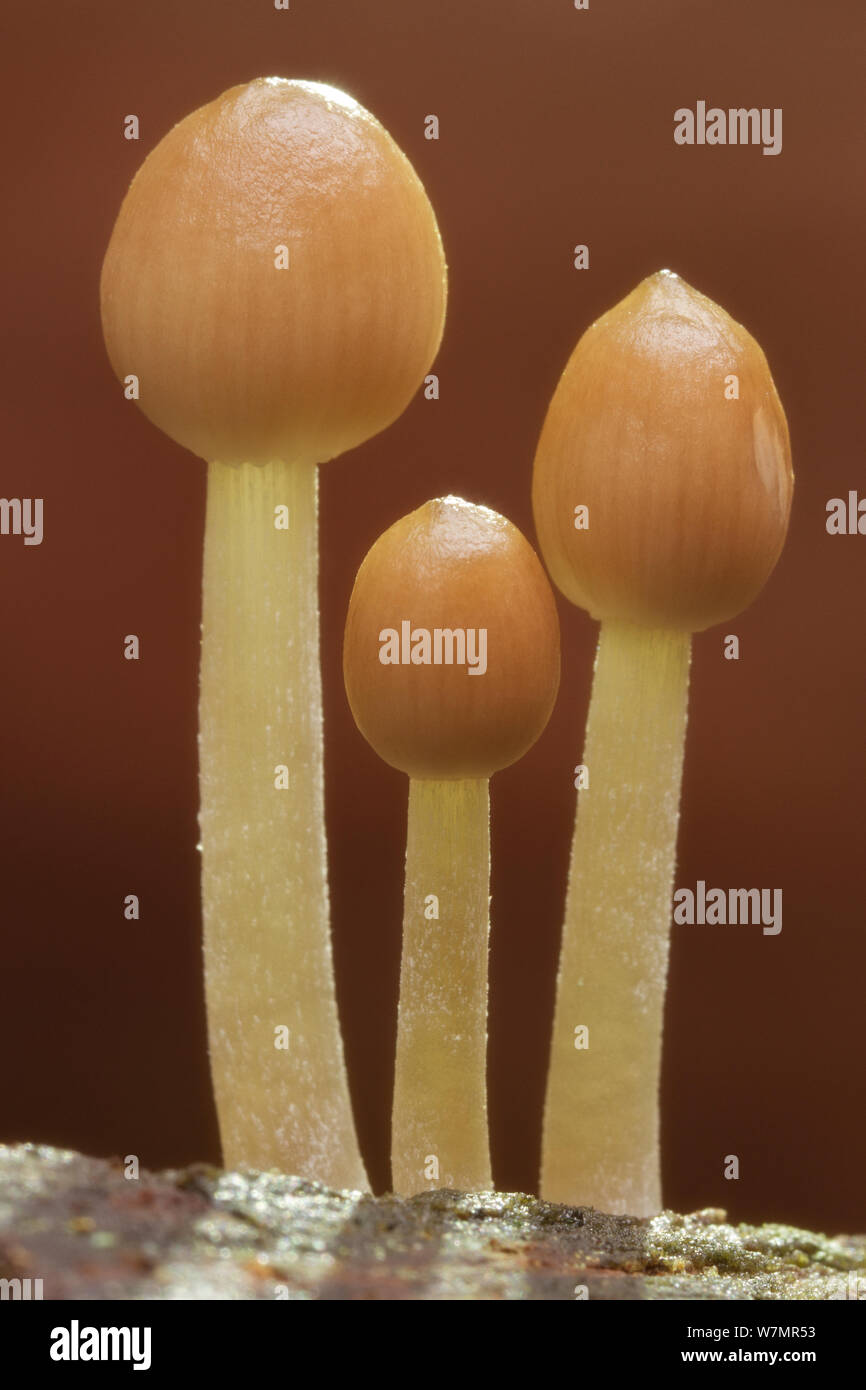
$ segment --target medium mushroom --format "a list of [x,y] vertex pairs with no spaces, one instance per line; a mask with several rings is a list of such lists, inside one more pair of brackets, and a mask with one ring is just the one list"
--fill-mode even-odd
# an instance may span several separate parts
[[479,1190],[492,1188],[486,1104],[487,970],[489,923],[489,777],[519,759],[540,735],[553,708],[559,682],[559,632],[554,597],[539,559],[517,528],[496,512],[453,496],[433,500],[396,522],[375,543],[360,566],[349,605],[344,642],[344,676],[349,703],[358,728],[383,760],[410,777],[401,975],[392,1126],[392,1181],[395,1192],[412,1193],[426,1186]]
[[102,321],[109,357],[118,377],[138,376],[141,407],[154,424],[209,463],[204,558],[199,744],[205,973],[211,1065],[226,1164],[278,1167],[343,1188],[368,1185],[354,1132],[336,1005],[328,918],[318,608],[317,464],[360,444],[397,419],[419,386],[441,342],[446,294],[445,265],[436,220],[418,176],[385,129],[353,99],[326,85],[268,77],[232,88],[176,125],[149,155],[124,198],[105,258],[101,286]]
[[779,557],[787,530],[793,485],[787,424],[764,354],[750,334],[716,305],[667,270],[649,277],[583,335],[566,366],[547,413],[534,464],[533,505],[541,552],[558,588],[602,623],[583,756],[591,785],[580,795],[569,874],[544,1125],[541,1192],[549,1200],[644,1216],[661,1209],[658,1096],[672,889],[687,708],[691,634],[732,618],[756,598]]

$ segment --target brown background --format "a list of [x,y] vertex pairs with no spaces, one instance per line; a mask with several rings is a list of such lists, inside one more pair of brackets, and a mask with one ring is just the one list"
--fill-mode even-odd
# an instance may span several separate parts
[[[347,711],[340,674],[341,626],[356,566],[378,532],[425,498],[451,490],[504,511],[530,536],[529,470],[546,403],[578,333],[650,271],[669,265],[740,318],[764,345],[789,416],[798,479],[789,544],[763,596],[736,623],[742,659],[723,661],[721,629],[697,638],[677,883],[784,888],[784,929],[775,939],[754,928],[679,928],[674,932],[663,1085],[666,1199],[680,1208],[725,1204],[737,1217],[789,1218],[833,1229],[864,1228],[864,1158],[863,694],[866,671],[862,608],[866,539],[825,535],[825,501],[864,484],[862,2],[596,0],[582,13],[567,0],[295,0],[286,14],[266,0],[151,0],[144,6],[100,0],[63,7],[5,6],[3,105],[5,172],[2,496],[45,497],[45,540],[40,549],[0,536],[2,683],[0,1138],[42,1140],[100,1153],[137,1152],[148,1167],[219,1156],[205,1054],[196,850],[196,691],[204,469],[124,402],[103,354],[97,304],[98,271],[115,215],[132,172],[171,124],[230,85],[264,73],[311,78],[342,85],[378,115],[416,164],[439,216],[452,279],[438,403],[418,399],[390,431],[322,471],[323,623],[330,848],[340,998],[361,1140],[377,1184],[385,1185],[398,966],[406,783],[363,744]],[[533,1187],[566,861],[595,627],[563,601],[564,678],[555,718],[529,757],[495,779],[490,1091],[497,1180],[506,1187]],[[784,108],[784,150],[774,159],[753,148],[677,148],[673,110],[697,102]],[[143,644],[139,664],[122,660],[122,637],[135,631]],[[141,896],[141,923],[124,922],[121,901],[131,891]],[[122,139],[122,118],[134,111],[142,121],[139,144]],[[590,244],[591,270],[572,269],[574,243]],[[740,1182],[721,1177],[726,1153],[741,1156]],[[440,142],[423,140],[423,117],[440,116]]]

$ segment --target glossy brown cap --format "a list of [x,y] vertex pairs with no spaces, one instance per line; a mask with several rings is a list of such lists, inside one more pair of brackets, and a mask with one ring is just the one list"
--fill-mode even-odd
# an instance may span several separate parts
[[447,288],[444,255],[434,212],[410,163],[381,124],[351,97],[321,84],[266,78],[232,88],[176,125],[148,156],[126,193],[105,258],[101,286],[102,321],[108,353],[117,377],[139,376],[141,409],[167,434],[202,458],[223,463],[289,461],[316,463],[342,453],[385,428],[406,408],[436,354],[443,328]]
[[[572,354],[549,407],[535,458],[532,497],[540,549],[552,577],[564,595],[598,619],[614,619],[695,632],[733,617],[754,600],[776,563],[786,534],[794,485],[786,418],[762,350],[748,332],[717,305],[675,275],[664,270],[651,276],[586,331]],[[588,529],[575,528],[575,507],[588,507]]]
[[[349,704],[359,729],[384,761],[417,779],[485,778],[519,759],[539,737],[551,713],[559,685],[559,629],[554,597],[540,560],[518,529],[495,511],[451,497],[433,500],[396,522],[376,541],[359,568],[348,609],[343,650],[344,677]],[[484,628],[486,671],[470,675],[470,664],[388,662],[380,660],[389,640],[382,633],[402,634],[404,620],[412,633],[456,630],[476,633],[466,657],[478,657]],[[411,645],[401,642],[401,649],[411,655]],[[423,655],[423,638],[416,651]]]

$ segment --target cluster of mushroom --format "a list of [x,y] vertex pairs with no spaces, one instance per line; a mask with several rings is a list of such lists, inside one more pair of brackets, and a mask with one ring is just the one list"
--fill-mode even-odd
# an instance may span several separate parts
[[[399,416],[422,383],[442,340],[447,271],[436,219],[416,172],[383,127],[350,97],[324,85],[269,78],[233,88],[177,125],[148,156],[124,199],[104,262],[101,291],[105,343],[118,376],[137,375],[141,408],[164,432],[208,461],[199,733],[204,955],[211,1066],[226,1164],[291,1171],[340,1188],[368,1187],[354,1128],[334,991],[328,908],[319,644],[317,466],[378,433]],[[786,423],[762,351],[744,329],[673,274],[652,276],[582,336],[553,397],[538,447],[531,493],[541,552],[558,589],[603,622],[584,753],[593,791],[582,794],[569,876],[543,1141],[542,1196],[641,1215],[659,1209],[658,1082],[669,917],[686,715],[690,634],[738,613],[758,592],[778,558],[787,526],[792,484]],[[486,1104],[487,978],[490,849],[488,777],[526,753],[546,726],[559,686],[559,632],[554,595],[536,553],[512,523],[488,508],[446,496],[391,524],[362,561],[350,602],[344,642],[345,688],[357,726],[383,759],[409,776],[406,876],[392,1140],[394,1190],[492,1187]],[[591,1048],[574,1047],[576,1026],[589,1026]],[[733,408],[723,386],[732,373],[740,386]]]

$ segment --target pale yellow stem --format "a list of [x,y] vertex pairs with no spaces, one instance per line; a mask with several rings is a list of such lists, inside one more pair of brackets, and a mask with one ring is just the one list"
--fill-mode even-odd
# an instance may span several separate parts
[[487,780],[431,781],[410,779],[401,975],[392,1128],[392,1181],[395,1192],[406,1193],[445,1187],[474,1191],[492,1188],[486,1102],[487,994],[489,919],[489,785]]
[[661,1210],[658,1097],[673,880],[686,723],[691,638],[688,634],[605,621],[601,628],[583,757],[590,783],[579,795],[562,940],[543,1139],[541,1194],[548,1200],[643,1216]]
[[[276,463],[265,466],[210,465],[205,537],[199,742],[205,975],[211,1066],[226,1166],[280,1169],[341,1188],[365,1189],[368,1184],[356,1140],[337,1015],[330,940],[324,817],[321,688],[319,661],[317,478],[315,467]],[[278,529],[279,507],[288,508],[288,529]]]

